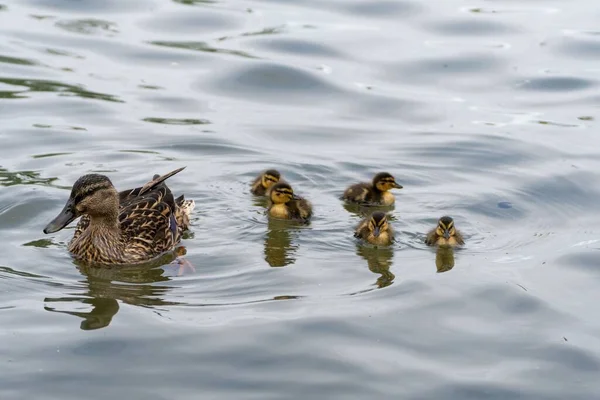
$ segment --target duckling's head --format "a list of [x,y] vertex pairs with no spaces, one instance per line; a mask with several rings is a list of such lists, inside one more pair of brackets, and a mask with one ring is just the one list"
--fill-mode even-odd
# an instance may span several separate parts
[[368,225],[369,229],[372,233],[374,237],[378,237],[381,233],[389,231],[389,227],[386,214],[380,211],[375,211],[371,216]]
[[271,188],[270,196],[270,200],[275,204],[282,204],[286,203],[290,201],[300,199],[294,193],[292,188],[288,183],[280,182],[276,184]]
[[74,184],[69,198],[61,213],[44,228],[44,234],[53,233],[62,229],[74,220],[83,214],[87,214],[94,218],[111,217],[115,218],[118,214],[119,200],[118,194],[109,178],[103,175],[97,174],[90,174],[80,177]]
[[456,230],[454,226],[454,222],[452,218],[448,216],[442,216],[438,221],[438,225],[436,229],[436,234],[441,237],[443,237],[447,240],[451,237],[456,235]]
[[281,177],[280,173],[276,170],[272,169],[270,169],[266,171],[261,175],[261,185],[266,189],[270,188],[272,185],[278,183]]
[[390,174],[386,172],[382,172],[375,175],[373,179],[373,184],[379,191],[384,192],[396,188],[400,189],[404,187],[396,182],[394,177]]

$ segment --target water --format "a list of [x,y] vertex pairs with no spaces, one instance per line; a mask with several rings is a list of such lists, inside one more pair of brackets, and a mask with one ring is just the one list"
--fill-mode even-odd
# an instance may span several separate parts
[[[0,184],[0,364],[0,399],[144,398],[275,399],[317,398],[338,399],[600,399],[600,324],[597,311],[600,237],[598,106],[599,6],[596,1],[349,1],[179,1],[0,0]],[[188,168],[168,181],[173,192],[197,200],[192,232],[183,243],[195,272],[180,274],[176,265],[124,271],[87,269],[72,262],[65,248],[73,229],[46,236],[41,230],[61,209],[76,178],[91,171],[106,173],[120,190],[141,185],[155,173],[165,173],[182,165]],[[393,173],[402,185],[392,219],[400,241],[392,250],[378,252],[356,245],[351,235],[361,210],[345,209],[338,199],[345,186],[383,169]],[[250,197],[248,184],[259,171],[274,166],[315,206],[315,218],[307,228],[267,223],[261,203]],[[452,215],[468,244],[453,254],[439,254],[423,245],[423,236],[443,214]]]

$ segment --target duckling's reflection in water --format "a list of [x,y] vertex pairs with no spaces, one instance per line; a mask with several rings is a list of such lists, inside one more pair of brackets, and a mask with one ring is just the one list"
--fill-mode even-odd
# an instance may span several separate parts
[[296,260],[294,256],[299,246],[292,243],[292,232],[295,230],[289,221],[270,219],[268,225],[268,229],[265,237],[264,248],[265,259],[271,267],[283,267],[295,263]]
[[436,259],[435,263],[436,263],[437,272],[440,273],[446,272],[452,269],[455,265],[454,254],[453,248],[449,246],[439,246],[436,251]]
[[377,205],[364,205],[356,203],[346,202],[342,202],[343,206],[345,210],[354,215],[358,217],[365,217],[375,211],[390,212],[395,209],[394,205],[387,206]]
[[380,274],[380,276],[376,281],[376,285],[380,288],[390,286],[393,282],[396,276],[389,270],[392,264],[393,254],[393,247],[373,247],[359,243],[357,243],[356,248],[357,249],[356,253],[367,261],[369,270],[376,274]]
[[44,298],[45,303],[74,303],[91,305],[92,310],[87,312],[60,310],[48,305],[43,306],[48,311],[72,315],[83,319],[80,325],[81,330],[92,330],[107,327],[119,310],[119,301],[127,304],[151,308],[172,305],[177,305],[182,303],[165,301],[163,299],[165,295],[173,287],[162,285],[154,285],[158,282],[171,281],[169,277],[164,275],[168,263],[174,261],[176,253],[170,253],[151,263],[147,263],[143,266],[110,268],[106,267],[92,267],[77,263],[77,268],[86,279],[80,282],[84,288],[82,292],[74,295],[56,298]]

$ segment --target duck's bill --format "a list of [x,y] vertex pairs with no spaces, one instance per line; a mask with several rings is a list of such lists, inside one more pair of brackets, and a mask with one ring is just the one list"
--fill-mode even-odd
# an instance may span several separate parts
[[380,229],[379,227],[375,227],[373,234],[374,237],[379,237],[380,233]]
[[450,234],[448,230],[444,230],[444,232],[443,236],[445,239],[449,239],[450,238]]
[[295,200],[302,200],[302,197],[299,196],[295,194],[293,194],[292,199]]
[[44,228],[43,233],[47,234],[56,232],[64,228],[76,218],[73,201],[70,199],[64,207],[57,217],[56,217]]
[[395,182],[394,184],[394,188],[401,189],[403,188],[403,186]]

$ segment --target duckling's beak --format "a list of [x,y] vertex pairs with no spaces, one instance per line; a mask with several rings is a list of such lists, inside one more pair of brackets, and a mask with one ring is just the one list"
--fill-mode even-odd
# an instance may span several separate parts
[[376,237],[378,237],[380,234],[380,227],[375,227],[373,232],[373,236]]
[[446,240],[450,238],[450,234],[448,230],[444,230],[444,232],[443,236]]
[[76,218],[74,210],[74,203],[73,199],[69,199],[61,212],[44,228],[43,232],[46,234],[57,232],[65,227]]
[[394,186],[393,187],[398,189],[402,189],[404,187],[396,182],[394,182]]
[[299,195],[293,194],[292,197],[293,200],[301,200],[301,197],[297,196]]

